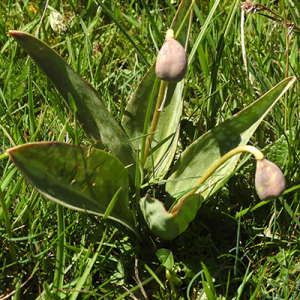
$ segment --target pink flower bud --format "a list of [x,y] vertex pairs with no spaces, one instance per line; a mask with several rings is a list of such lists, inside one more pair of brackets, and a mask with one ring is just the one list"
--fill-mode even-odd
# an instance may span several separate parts
[[285,190],[286,184],[285,178],[284,178],[283,174],[278,166],[272,162],[271,162],[266,159],[257,160],[257,164],[255,178],[255,186],[258,196],[263,200],[273,199],[277,198],[282,195]]
[[187,69],[187,55],[183,47],[178,41],[173,38],[167,38],[161,49],[158,54],[156,63],[156,67],[155,71],[157,76],[161,79],[165,81],[170,81],[177,82],[181,81],[184,77],[186,73]]

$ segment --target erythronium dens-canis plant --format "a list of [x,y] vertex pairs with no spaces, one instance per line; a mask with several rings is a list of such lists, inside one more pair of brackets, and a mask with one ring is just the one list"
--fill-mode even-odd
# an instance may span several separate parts
[[[242,152],[252,153],[257,161],[256,188],[261,199],[268,199],[280,196],[285,188],[284,178],[278,167],[270,168],[261,152],[247,143],[263,119],[279,99],[295,81],[294,76],[283,80],[252,104],[203,135],[188,147],[173,164],[178,141],[180,122],[183,103],[182,94],[184,83],[184,76],[188,68],[186,51],[191,23],[190,15],[193,1],[183,0],[174,19],[157,59],[149,69],[137,88],[126,108],[121,125],[118,124],[99,97],[97,91],[87,83],[53,50],[40,40],[24,32],[10,31],[10,35],[30,56],[51,81],[74,112],[83,129],[91,141],[93,148],[57,142],[42,142],[23,145],[7,149],[7,153],[18,169],[39,192],[48,199],[68,208],[106,217],[123,225],[138,236],[140,235],[137,214],[141,213],[152,233],[160,238],[170,240],[175,238],[184,231],[194,218],[203,201],[207,201],[230,177]],[[162,202],[148,194],[141,198],[132,196],[140,194],[141,186],[153,184],[165,179],[165,193],[173,203],[168,212]],[[280,187],[275,191],[274,186]]]

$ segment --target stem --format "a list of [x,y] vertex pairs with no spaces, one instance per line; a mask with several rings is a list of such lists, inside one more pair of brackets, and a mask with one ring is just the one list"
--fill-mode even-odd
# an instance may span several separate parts
[[283,19],[283,17],[278,14],[274,11],[263,5],[259,3],[255,3],[256,6],[258,6],[262,7],[266,10],[280,18]]
[[154,114],[151,125],[149,131],[149,135],[147,136],[145,149],[144,156],[144,165],[150,149],[150,146],[152,142],[154,137],[154,133],[157,127],[157,125],[159,120],[160,114],[163,108],[167,93],[168,86],[168,82],[162,80],[160,86],[158,97]]
[[[244,27],[244,23],[245,17],[244,19],[245,13],[245,11],[243,10],[241,10],[241,41],[242,55],[245,67],[246,74],[248,75],[247,59],[246,57],[245,40]],[[251,72],[249,70],[249,80],[252,87],[254,81]]]
[[137,152],[136,163],[135,182],[134,181],[135,189],[135,206],[133,200],[131,206],[134,220],[135,226],[136,227],[137,227],[139,222],[138,222],[137,218],[139,209],[139,204],[141,197],[140,198],[141,190],[141,178],[143,178],[143,172],[144,172],[143,168],[140,168],[141,164],[140,163],[139,155],[140,155],[138,150]]
[[154,97],[155,91],[156,91],[156,87],[159,81],[159,79],[157,76],[153,86],[148,104],[147,111],[144,124],[143,132],[143,136],[141,149],[140,158],[141,162],[144,158],[145,148],[147,136],[149,120],[150,120],[151,109]]
[[79,145],[79,142],[77,130],[77,114],[75,110],[74,115],[74,129],[75,141],[75,145]]
[[9,157],[7,153],[7,152],[0,154],[0,160],[6,159],[9,158]]
[[184,195],[184,197],[179,200],[176,205],[181,202],[189,196],[195,194],[201,184],[202,185],[217,169],[229,159],[235,155],[236,155],[242,152],[246,152],[250,153],[254,156],[256,160],[260,160],[264,159],[264,156],[262,152],[253,146],[245,145],[246,146],[242,146],[235,148],[227,153],[218,160],[213,166],[209,168],[205,174],[194,184],[194,189],[193,189]]
[[[142,151],[142,153],[144,160],[144,164],[145,164],[150,148],[152,142],[154,137],[154,133],[156,130],[160,115],[160,114],[163,109],[167,94],[168,86],[168,82],[163,80],[161,80],[160,88],[159,91],[156,105],[154,114],[151,125],[149,130],[149,134],[146,139],[146,143],[144,153],[144,155]],[[174,30],[172,29],[168,29],[166,33],[166,37],[165,40],[169,39],[170,38],[174,38]],[[143,148],[142,146],[142,150],[143,152]]]
[[[17,258],[16,254],[15,245],[13,241],[11,241],[12,237],[12,234],[10,220],[9,213],[6,206],[3,192],[1,188],[0,189],[0,203],[2,207],[3,213],[4,218],[7,232],[7,235],[9,239],[9,243],[11,258],[13,263],[17,263]],[[15,265],[14,270],[16,273],[17,271],[17,265]]]

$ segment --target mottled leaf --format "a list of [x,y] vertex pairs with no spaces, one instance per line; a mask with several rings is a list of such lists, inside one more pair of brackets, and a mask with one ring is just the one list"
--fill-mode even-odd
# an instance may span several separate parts
[[134,225],[133,216],[128,204],[128,175],[123,165],[118,159],[102,150],[94,149],[90,152],[88,148],[68,144],[53,142],[45,142],[24,145],[8,149],[7,152],[14,163],[21,172],[40,193],[48,199],[68,208],[103,216],[110,202],[120,188],[117,202],[112,211],[109,218],[119,222],[134,230]]
[[[253,134],[265,116],[280,98],[289,88],[295,82],[295,77],[291,77],[282,81],[263,96],[242,111],[230,118],[202,136],[185,150],[177,162],[166,185],[166,191],[175,197],[191,188],[204,173],[222,156],[231,150],[239,146],[246,145]],[[235,167],[240,155],[237,155],[230,159],[209,178],[206,182],[198,191],[205,197],[209,196],[224,184],[229,178]]]
[[132,179],[134,180],[136,155],[134,150],[128,138],[116,121],[109,112],[103,103],[99,98],[96,90],[86,82],[68,65],[66,61],[47,45],[40,40],[29,34],[17,31],[10,31],[10,34],[18,43],[31,57],[38,66],[54,84],[67,103],[69,103],[69,94],[72,97],[77,108],[77,116],[84,130],[94,143],[95,148],[105,149],[114,155],[122,162],[124,166],[128,167],[128,171]]

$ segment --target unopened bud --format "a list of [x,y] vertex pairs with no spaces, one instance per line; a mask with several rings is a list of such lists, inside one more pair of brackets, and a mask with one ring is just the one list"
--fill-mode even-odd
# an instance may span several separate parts
[[278,166],[272,162],[271,162],[266,159],[257,160],[256,172],[255,177],[255,186],[258,196],[263,200],[273,199],[277,198],[281,196],[285,190],[286,182],[282,172]]
[[162,80],[166,81],[177,82],[181,81],[184,77],[186,73],[187,69],[187,55],[184,49],[180,43],[172,37],[168,37],[159,52],[157,58],[155,71],[157,76]]

